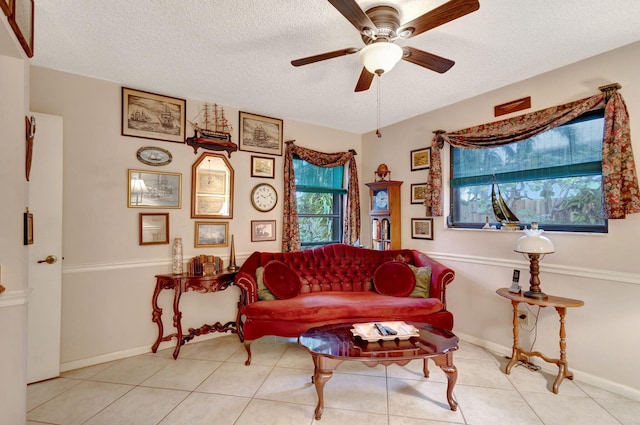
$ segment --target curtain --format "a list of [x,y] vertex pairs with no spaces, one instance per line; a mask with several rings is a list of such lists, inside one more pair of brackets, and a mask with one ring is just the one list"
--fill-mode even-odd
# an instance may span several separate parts
[[355,157],[356,152],[352,150],[347,152],[331,153],[324,153],[294,145],[294,141],[287,141],[284,159],[284,200],[282,252],[297,251],[301,249],[296,199],[296,190],[293,159],[296,156],[314,165],[326,168],[331,168],[347,164],[349,169],[348,183],[343,229],[343,239],[345,243],[354,244],[360,237],[360,210],[359,187]]
[[600,105],[605,105],[603,148],[602,149],[603,203],[606,219],[624,218],[628,214],[640,212],[640,193],[632,149],[630,134],[628,113],[623,98],[616,90],[621,87],[617,84],[600,88],[602,93],[576,101],[504,120],[477,126],[449,133],[440,130],[436,131],[432,141],[430,173],[428,177],[426,199],[424,203],[427,209],[427,216],[442,216],[442,168],[440,151],[446,142],[455,147],[472,148],[482,148],[493,147],[523,140],[568,122],[582,114]]

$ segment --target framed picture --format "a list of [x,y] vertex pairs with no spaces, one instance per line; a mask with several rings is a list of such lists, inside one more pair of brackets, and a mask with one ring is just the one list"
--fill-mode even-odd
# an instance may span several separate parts
[[228,222],[205,222],[199,221],[195,223],[195,235],[194,240],[195,242],[194,247],[220,247],[228,245]]
[[128,207],[133,208],[181,208],[181,198],[182,176],[180,173],[157,172],[131,169],[128,172]]
[[122,87],[122,135],[182,143],[185,141],[185,124],[186,100]]
[[251,155],[251,177],[269,178],[273,179],[275,176],[275,158],[257,156]]
[[0,8],[8,18],[11,14],[13,9],[13,4],[14,0],[0,0]]
[[239,150],[275,155],[282,155],[283,139],[283,121],[280,119],[272,118],[240,111],[239,116],[240,127]]
[[433,240],[433,218],[411,218],[411,235],[412,239],[420,239]]
[[139,213],[139,244],[142,245],[169,244],[169,213]]
[[423,204],[426,197],[426,191],[427,183],[411,184],[410,189],[411,187],[411,204]]
[[431,147],[424,148],[411,151],[411,171],[415,171],[419,170],[428,169],[430,168],[430,159]]
[[276,220],[251,220],[251,242],[270,241],[276,241]]
[[9,23],[17,37],[20,44],[29,58],[33,57],[34,53],[34,0],[7,0],[0,0],[2,7],[6,14],[8,8],[10,12],[8,19]]
[[136,156],[139,161],[147,165],[156,166],[162,166],[171,163],[172,159],[172,154],[167,150],[162,148],[156,147],[142,147],[137,150]]
[[34,243],[34,239],[33,218],[33,214],[27,210],[24,214],[24,224],[23,222],[24,228],[24,245],[29,245]]

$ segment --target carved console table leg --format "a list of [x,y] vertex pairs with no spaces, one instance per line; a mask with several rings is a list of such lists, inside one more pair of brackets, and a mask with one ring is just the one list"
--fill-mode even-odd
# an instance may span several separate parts
[[174,312],[173,321],[174,326],[176,329],[176,337],[177,339],[176,346],[173,353],[173,358],[177,359],[180,349],[183,343],[181,319],[182,314],[179,308],[181,293],[182,292],[179,285],[175,285],[174,297],[173,308]]
[[155,288],[152,299],[152,306],[153,310],[152,317],[152,321],[156,323],[158,327],[158,336],[156,340],[151,349],[153,353],[156,353],[163,336],[164,331],[162,321],[162,309],[158,305],[158,297],[162,289],[162,282],[159,280],[157,280]]

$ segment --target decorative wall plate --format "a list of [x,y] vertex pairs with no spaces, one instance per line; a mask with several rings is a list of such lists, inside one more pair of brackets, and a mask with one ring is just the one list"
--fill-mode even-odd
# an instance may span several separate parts
[[161,166],[169,164],[172,160],[172,154],[167,150],[162,148],[156,147],[141,147],[137,152],[137,159],[141,162],[148,165],[155,166]]

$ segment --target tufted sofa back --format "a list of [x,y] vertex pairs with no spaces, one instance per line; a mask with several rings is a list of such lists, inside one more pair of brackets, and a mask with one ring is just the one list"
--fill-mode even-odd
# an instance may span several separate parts
[[372,276],[379,265],[385,262],[394,260],[414,264],[412,250],[402,250],[379,251],[354,247],[349,245],[339,244],[334,244],[314,249],[295,252],[254,252],[242,266],[241,271],[249,273],[273,260],[282,261],[298,274],[302,283],[300,293],[328,291],[370,291],[372,287]]

